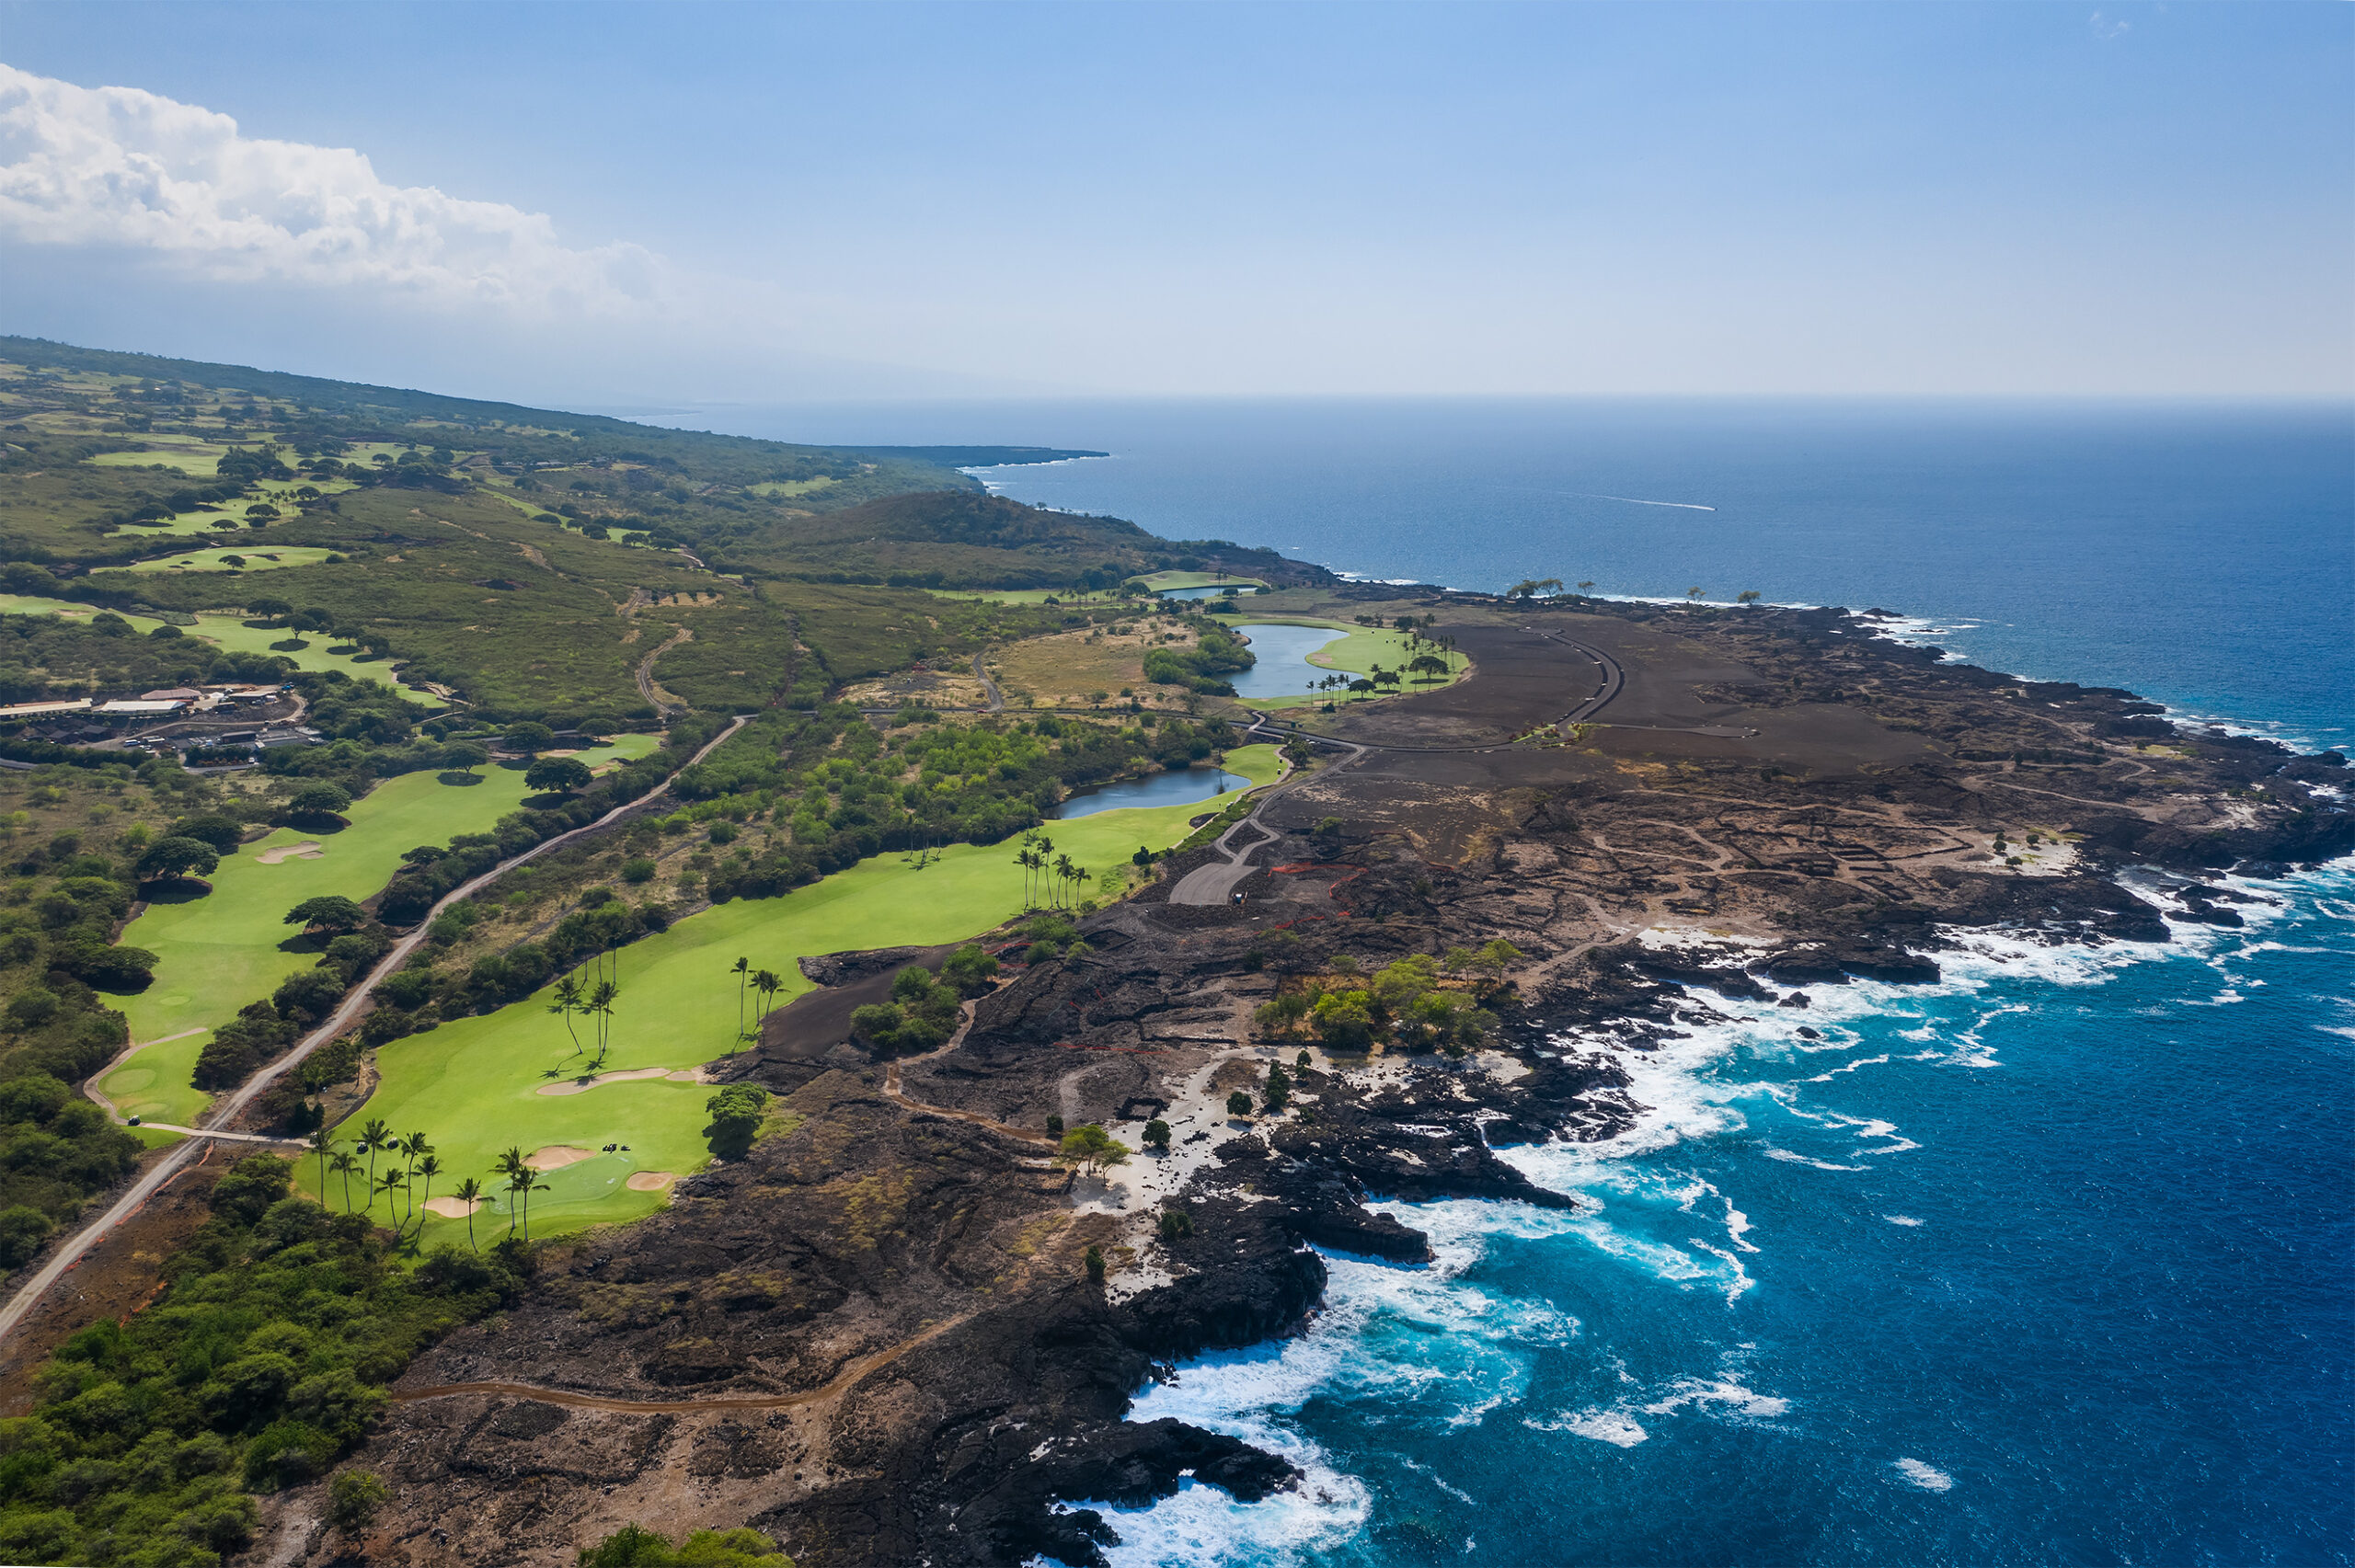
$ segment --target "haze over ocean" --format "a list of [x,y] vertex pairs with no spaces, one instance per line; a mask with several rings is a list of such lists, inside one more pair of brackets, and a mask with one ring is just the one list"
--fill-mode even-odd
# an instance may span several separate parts
[[[1650,1116],[1626,1139],[1513,1153],[1532,1178],[1594,1202],[1578,1216],[1474,1201],[1398,1208],[1439,1244],[1440,1264],[1417,1270],[1336,1256],[1328,1310],[1303,1337],[1193,1364],[1139,1400],[1140,1417],[1177,1414],[1290,1452],[1312,1476],[1301,1496],[1242,1507],[1205,1487],[1114,1518],[1120,1563],[2342,1563],[2355,1537],[2347,1117],[2355,1024],[2355,868],[2345,863],[2280,882],[2230,881],[2260,898],[2241,931],[2176,922],[2171,944],[2051,949],[1992,933],[1971,938],[1936,987],[1817,986],[1806,1014],[1731,1003],[1675,1047],[1629,1061]],[[1958,657],[2035,677],[2106,684],[2316,746],[2355,736],[2355,417],[2334,406],[1384,403],[1023,405],[699,411],[661,421],[797,440],[880,444],[997,441],[1109,449],[1115,458],[988,474],[1019,499],[1127,517],[1161,534],[1273,544],[1348,573],[1493,589],[1527,576],[1593,580],[1599,592],[1675,596],[1688,587],[1895,611],[1931,624]]]

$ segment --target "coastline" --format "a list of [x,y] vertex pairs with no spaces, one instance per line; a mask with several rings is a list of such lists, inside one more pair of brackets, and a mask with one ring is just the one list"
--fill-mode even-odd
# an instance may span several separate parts
[[[1297,1114],[1204,1135],[1211,1155],[1184,1191],[1193,1238],[1155,1242],[1151,1213],[1047,1198],[982,1132],[877,1099],[874,1069],[851,1047],[810,1059],[767,1041],[739,1068],[818,1125],[856,1129],[875,1151],[831,1156],[912,1185],[895,1209],[922,1235],[948,1219],[948,1167],[905,1140],[955,1137],[958,1162],[998,1162],[990,1243],[1005,1265],[929,1265],[923,1292],[849,1284],[869,1323],[821,1364],[905,1332],[891,1325],[972,1302],[959,1326],[793,1430],[827,1465],[778,1495],[774,1479],[725,1495],[766,1499],[756,1522],[818,1563],[958,1548],[961,1560],[1123,1561],[1112,1536],[1159,1529],[1136,1510],[1216,1482],[1218,1513],[1346,1482],[1237,1432],[1160,1416],[1155,1370],[1214,1353],[1262,1364],[1329,1321],[1335,1270],[1413,1265],[1441,1248],[1396,1201],[1490,1204],[1587,1227],[1604,1206],[1532,1178],[1531,1150],[1593,1150],[1642,1122],[1683,1023],[1748,1006],[1786,1032],[1816,1025],[1792,997],[1913,980],[1913,996],[1939,993],[1942,967],[2009,923],[2037,953],[2166,934],[2161,909],[2115,880],[2138,856],[2192,864],[2203,841],[2156,822],[2112,845],[2130,812],[2087,822],[2084,868],[2040,878],[1970,868],[1983,840],[1930,825],[1954,811],[1953,768],[2001,791],[2010,764],[1957,763],[1834,703],[1750,708],[1755,741],[1639,727],[1572,750],[1517,750],[1464,730],[1514,734],[1568,682],[1568,647],[1517,630],[1531,611],[1447,604],[1482,675],[1464,687],[1365,707],[1344,738],[1376,747],[1373,765],[1314,773],[1262,816],[1278,839],[1244,883],[1248,905],[1191,910],[1165,902],[1188,857],[1175,857],[1155,887],[1085,921],[1092,956],[1032,967],[982,999],[948,1054],[908,1065],[905,1104],[1032,1127],[1050,1111],[1110,1122],[1123,1137],[1156,1101],[1175,1121],[1222,1059],[1257,1064],[1310,1048]],[[1496,1059],[1341,1058],[1316,1042],[1255,1045],[1245,1013],[1282,979],[1250,956],[1277,931],[1290,931],[1312,973],[1344,948],[1377,964],[1389,955],[1504,935],[1527,954]],[[826,1316],[739,1321],[695,1308],[688,1353],[659,1347],[682,1331],[531,1313],[530,1343],[569,1347],[519,1380],[646,1399],[669,1387],[790,1389]],[[837,1201],[802,1132],[684,1184],[672,1213],[554,1262],[553,1300],[603,1300],[635,1273],[666,1275],[753,1189],[793,1235]],[[1892,783],[1904,790],[1876,850],[1832,876],[1798,862],[1673,880],[1580,860],[1686,800],[1724,829],[1733,797],[1762,824],[1829,807],[1864,823]],[[1921,715],[1976,713],[2011,679],[1936,661],[1879,638],[1839,638],[1837,659],[1862,660]],[[405,1406],[385,1442],[441,1505],[495,1509],[444,1468],[498,1410]],[[1827,612],[1674,615],[1675,637],[1727,635],[1828,671]],[[1730,748],[1772,759],[1778,736],[1823,754],[1885,759],[1795,788],[1757,765],[1702,761]],[[1895,876],[1935,905],[1864,910],[1865,924],[1824,924],[1826,889],[1865,890]],[[1755,1223],[1719,1199],[1724,1306],[1757,1299],[1747,1272]],[[1632,1453],[1641,1416],[1597,1402],[1556,1416],[1573,1440]],[[461,1386],[500,1355],[469,1330],[421,1360],[414,1383]],[[1680,954],[1627,940],[1697,896],[1717,951]],[[1667,650],[1649,612],[1579,607],[1580,635]],[[2319,845],[2314,830],[2238,829],[2236,860]],[[1717,1396],[1663,1391],[1650,1403],[1759,1414],[1775,1391]],[[2071,689],[2082,724],[2116,724],[2126,695]],[[1076,1265],[1088,1245],[1115,1260],[1116,1290],[1095,1292]],[[1063,1345],[1057,1379],[1015,1374],[1042,1342]],[[2256,752],[2200,740],[2204,768],[2246,768]],[[1633,680],[1631,716],[1687,699]],[[2180,910],[2217,930],[2230,886]],[[736,1230],[746,1269],[781,1242]],[[1051,1219],[1050,1248],[1004,1252]],[[1552,802],[1514,779],[1565,779]],[[2131,773],[2114,745],[2095,781]],[[1938,870],[1905,870],[1925,844]],[[840,1270],[837,1242],[810,1256]],[[1465,739],[1433,751],[1434,726]]]

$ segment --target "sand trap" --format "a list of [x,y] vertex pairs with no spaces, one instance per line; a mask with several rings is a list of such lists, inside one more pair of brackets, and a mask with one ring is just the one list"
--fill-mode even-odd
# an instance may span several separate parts
[[540,1095],[557,1096],[576,1094],[604,1083],[677,1076],[659,1068],[604,1072],[588,1080],[577,1080],[542,1086],[536,1092]]
[[429,1199],[424,1206],[431,1213],[443,1218],[457,1219],[465,1218],[477,1209],[486,1206],[487,1200],[477,1199],[470,1202],[454,1197],[444,1196]]
[[575,1162],[593,1157],[593,1151],[575,1146],[551,1145],[543,1148],[526,1157],[524,1163],[535,1170],[545,1171],[561,1168]]
[[628,1190],[645,1192],[663,1190],[678,1179],[674,1173],[664,1172],[640,1172],[629,1176],[625,1185]]
[[316,841],[306,841],[294,844],[279,846],[260,852],[255,858],[261,864],[275,864],[293,858],[316,859],[324,855],[323,846]]

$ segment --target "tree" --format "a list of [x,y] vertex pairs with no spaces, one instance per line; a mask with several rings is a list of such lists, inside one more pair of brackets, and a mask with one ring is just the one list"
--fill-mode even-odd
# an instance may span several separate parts
[[1265,1099],[1268,1111],[1271,1114],[1280,1114],[1287,1104],[1291,1089],[1291,1081],[1280,1063],[1270,1063],[1266,1080]]
[[[433,1179],[441,1173],[442,1168],[437,1157],[431,1152],[427,1152],[419,1161],[415,1168],[415,1173],[423,1179],[424,1188],[419,1202],[429,1212],[431,1199],[431,1190]],[[419,1231],[421,1235],[424,1222],[419,1220]]]
[[746,990],[750,978],[750,966],[748,957],[741,956],[734,962],[729,971],[739,979],[739,1026],[736,1039],[740,1046],[745,1037],[744,1022],[744,1012]]
[[755,1139],[765,1113],[768,1093],[756,1086],[740,1083],[728,1085],[706,1101],[706,1110],[712,1119],[704,1131],[713,1153],[721,1159],[742,1159]]
[[555,793],[570,794],[588,786],[594,780],[591,769],[576,758],[539,757],[533,761],[525,773],[525,784],[531,789]]
[[1087,1174],[1096,1174],[1108,1168],[1127,1162],[1132,1151],[1109,1134],[1099,1124],[1090,1123],[1063,1133],[1057,1153],[1058,1162],[1067,1166],[1077,1165]]
[[286,812],[290,818],[338,818],[352,804],[352,796],[342,786],[327,781],[317,781],[302,786],[289,800]]
[[745,1527],[725,1531],[694,1530],[676,1548],[663,1536],[631,1523],[579,1554],[578,1568],[794,1568],[790,1559],[778,1551],[775,1541]]
[[362,1128],[361,1149],[368,1154],[368,1180],[373,1185],[374,1178],[374,1167],[378,1152],[391,1142],[393,1137],[388,1124],[379,1118],[372,1118]]
[[600,979],[580,1010],[595,1020],[597,1038],[596,1064],[602,1065],[608,1051],[610,1022],[615,1011],[617,986],[611,979]]
[[470,1250],[479,1251],[475,1238],[474,1212],[483,1195],[483,1189],[479,1181],[470,1176],[461,1182],[454,1193],[453,1196],[465,1207]]
[[351,1209],[350,1185],[350,1175],[362,1170],[361,1162],[354,1155],[347,1151],[339,1151],[330,1156],[327,1167],[342,1179],[343,1191],[348,1214]]
[[757,971],[753,978],[753,986],[762,1000],[757,1013],[757,1023],[764,1024],[774,1003],[775,995],[782,987],[781,976],[764,968]]
[[1168,1207],[1161,1211],[1157,1222],[1157,1228],[1161,1240],[1166,1244],[1192,1236],[1193,1225],[1189,1212],[1179,1208]]
[[[376,1182],[375,1191],[385,1196],[387,1203],[388,1218],[392,1217],[395,1211],[395,1195],[408,1185],[407,1177],[400,1172],[388,1168]],[[372,1211],[373,1198],[372,1194]]]
[[577,1032],[572,1024],[572,1014],[583,1008],[585,994],[576,970],[562,977],[553,989],[547,1011],[559,1016],[565,1024],[573,1047],[571,1056],[578,1056],[580,1050]]
[[443,753],[443,761],[450,769],[471,773],[489,761],[489,753],[486,748],[468,742],[458,742],[448,745]]
[[173,836],[155,841],[138,859],[136,870],[143,880],[175,881],[209,876],[218,865],[218,854],[212,845],[195,838]]
[[1091,1283],[1101,1286],[1105,1278],[1107,1270],[1106,1261],[1100,1247],[1096,1245],[1089,1245],[1084,1255],[1084,1264],[1086,1275]]
[[1763,597],[1758,590],[1744,589],[1737,595],[1737,602],[1745,606],[1753,605]]
[[535,1173],[527,1166],[510,1175],[507,1182],[511,1203],[511,1220],[520,1203],[523,1241],[529,1242],[528,1209],[530,1192],[550,1190],[546,1184],[535,1181]]
[[327,1177],[330,1170],[331,1140],[330,1134],[324,1126],[314,1130],[305,1140],[305,1146],[319,1163],[319,1200],[322,1209],[326,1207],[325,1188]]
[[1253,1100],[1247,1092],[1238,1089],[1230,1093],[1225,1104],[1230,1116],[1244,1117],[1250,1116],[1253,1108]]
[[374,1472],[355,1467],[339,1472],[334,1477],[329,1489],[329,1517],[333,1527],[348,1535],[358,1531],[367,1525],[391,1495],[386,1484]]
[[1450,669],[1445,658],[1431,653],[1419,654],[1408,662],[1407,669],[1411,672],[1423,677],[1426,683],[1444,677]]
[[510,1236],[514,1234],[518,1213],[515,1196],[519,1190],[518,1182],[527,1185],[531,1179],[531,1173],[518,1146],[511,1146],[495,1159],[495,1173],[506,1178],[505,1184],[510,1201]]
[[1167,1154],[1172,1139],[1172,1129],[1166,1120],[1155,1118],[1147,1122],[1143,1136],[1143,1141],[1146,1146],[1162,1154]]
[[546,725],[524,721],[509,727],[502,735],[503,744],[511,750],[534,756],[554,743],[554,733]]
[[359,904],[345,897],[335,895],[321,895],[303,901],[288,911],[281,923],[302,926],[305,931],[316,930],[331,932],[339,934],[354,931],[367,923],[368,914]]
[[1690,587],[1685,591],[1685,597],[1690,601],[1697,601],[1705,595],[1706,589],[1700,587]]
[[1000,967],[999,961],[976,944],[967,944],[958,949],[944,962],[941,972],[943,979],[954,987],[961,997],[971,998],[983,994],[990,990]]

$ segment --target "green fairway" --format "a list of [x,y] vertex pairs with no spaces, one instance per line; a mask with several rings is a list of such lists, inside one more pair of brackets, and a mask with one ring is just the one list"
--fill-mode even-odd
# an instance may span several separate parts
[[[355,804],[349,814],[351,826],[339,832],[314,835],[286,827],[224,859],[211,878],[213,893],[188,902],[152,905],[125,929],[123,942],[158,954],[155,982],[145,992],[122,1000],[134,1041],[149,1041],[220,1024],[247,1002],[265,998],[286,976],[316,964],[316,954],[281,952],[279,944],[295,933],[282,922],[287,909],[314,896],[338,894],[357,899],[373,895],[389,881],[404,851],[423,844],[444,845],[455,833],[487,831],[526,794],[521,770],[484,769],[479,785],[442,785],[432,773],[409,773],[386,782]],[[648,753],[657,742],[652,736],[624,736],[614,746],[579,754],[585,763]],[[270,852],[316,843],[317,856],[294,855],[264,864]],[[191,1062],[197,1042],[184,1047]],[[147,1066],[144,1051],[132,1063]]]
[[316,564],[338,553],[323,547],[299,546],[256,548],[248,545],[201,550],[139,562],[125,567],[110,569],[139,573],[194,571],[204,572],[240,570],[248,572]]
[[[1375,667],[1400,670],[1414,655],[1408,651],[1407,634],[1322,619],[1238,612],[1222,624],[1251,624],[1327,627],[1345,635],[1309,656],[1311,664],[1338,673],[1370,676]],[[1238,699],[1244,706],[1262,711],[1324,704],[1327,700],[1353,701],[1348,693],[1304,692],[1269,698]],[[1448,679],[1425,684],[1421,676],[1409,676],[1394,695],[1438,690],[1458,679],[1471,665],[1465,655],[1426,647],[1422,651],[1436,653],[1448,662]]]
[[94,465],[110,467],[135,467],[166,466],[194,476],[216,476],[218,461],[228,449],[208,443],[189,441],[154,450],[99,453],[84,461]]
[[[1108,607],[1124,604],[1150,609],[1132,598],[1126,600],[1111,591],[1089,593],[1074,589],[1030,589],[965,590],[928,589],[936,597],[1018,604],[1041,604],[1051,598],[1063,605]],[[1266,585],[1258,578],[1171,571],[1151,574],[1139,578],[1154,592],[1216,586],[1235,586],[1243,590]]]
[[[308,646],[300,651],[281,652],[270,645],[299,636],[287,628],[247,627],[239,612],[198,612],[198,624],[183,632],[233,651],[265,653],[290,659],[298,669],[314,671],[339,670],[356,680],[368,680],[395,687],[409,701],[431,709],[447,706],[443,700],[423,691],[401,684],[396,675],[381,660],[363,660],[362,657],[330,653],[328,649],[340,644],[326,634],[298,634]],[[55,614],[85,624],[102,612],[100,607],[72,601],[22,595],[0,594],[0,614]],[[145,634],[163,623],[148,616],[119,612],[137,631]]]
[[[488,1015],[459,1020],[378,1050],[379,1089],[339,1129],[345,1144],[367,1118],[382,1117],[399,1133],[426,1132],[444,1170],[437,1194],[470,1174],[490,1186],[492,1160],[508,1147],[586,1149],[590,1157],[546,1173],[529,1207],[535,1237],[647,1215],[666,1201],[661,1190],[630,1190],[633,1173],[693,1173],[710,1158],[703,1135],[710,1087],[651,1076],[551,1095],[587,1070],[543,993]],[[978,934],[1021,912],[1024,877],[1010,843],[951,846],[920,870],[901,854],[881,855],[779,898],[739,901],[711,909],[623,950],[610,1052],[602,1072],[687,1071],[728,1053],[737,1027],[738,989],[729,967],[740,956],[782,978],[778,1006],[810,988],[795,962],[801,956],[894,945],[936,945]],[[1047,825],[1057,851],[1103,874],[1122,864],[1140,845],[1162,848],[1185,837],[1189,818],[1233,801],[1234,795],[1147,810],[1115,811]],[[1256,780],[1275,775],[1273,750],[1259,745],[1229,753],[1228,768]],[[505,1198],[476,1219],[480,1240],[505,1233]],[[429,1221],[430,1242],[464,1238],[465,1220],[440,1217]],[[318,1191],[316,1160],[299,1168],[304,1191]],[[341,1205],[339,1185],[329,1179],[329,1204]],[[606,1142],[631,1146],[604,1154]]]

